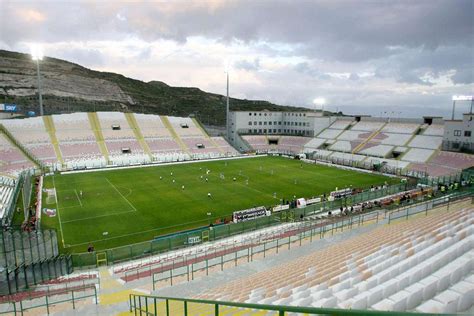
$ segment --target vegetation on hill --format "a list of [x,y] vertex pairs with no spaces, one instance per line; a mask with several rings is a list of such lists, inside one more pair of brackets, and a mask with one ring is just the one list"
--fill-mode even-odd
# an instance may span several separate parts
[[[117,110],[179,116],[195,115],[206,125],[224,125],[225,119],[225,96],[206,92],[197,88],[187,87],[173,87],[159,81],[145,82],[133,79],[114,73],[95,71],[60,59],[45,57],[41,63],[41,67],[44,105],[46,114],[81,111]],[[23,111],[33,110],[37,112],[36,68],[29,55],[10,51],[0,50],[0,101],[17,103]],[[265,101],[230,98],[231,110],[266,110],[291,111],[300,110],[308,112],[308,108],[301,108],[278,105]]]

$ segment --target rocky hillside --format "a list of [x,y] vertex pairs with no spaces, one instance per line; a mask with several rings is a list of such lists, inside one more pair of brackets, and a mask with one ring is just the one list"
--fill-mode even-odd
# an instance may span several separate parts
[[[205,92],[197,88],[173,87],[159,81],[144,82],[113,73],[94,71],[73,63],[54,58],[45,57],[41,62],[42,88],[45,114],[79,111],[117,110],[180,116],[196,115],[204,123],[210,125],[223,125],[225,121],[225,96]],[[15,52],[0,50],[0,102],[17,103],[22,111],[32,110],[37,112],[37,89],[36,66],[29,55]],[[232,110],[296,110],[297,108],[277,105],[264,101],[241,100],[232,98],[230,102]],[[308,110],[303,108],[299,110]]]

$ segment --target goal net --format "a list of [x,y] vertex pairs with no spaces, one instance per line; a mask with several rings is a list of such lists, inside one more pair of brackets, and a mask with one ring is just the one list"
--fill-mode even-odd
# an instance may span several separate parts
[[45,189],[46,193],[47,193],[46,202],[48,204],[54,204],[56,201],[56,189],[54,188],[52,189]]

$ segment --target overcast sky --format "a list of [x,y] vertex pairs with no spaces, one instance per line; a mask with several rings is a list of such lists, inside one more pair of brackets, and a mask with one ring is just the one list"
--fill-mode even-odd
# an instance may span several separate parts
[[[93,69],[115,72],[144,81],[159,80],[175,86],[194,86],[210,92],[225,94],[225,65],[230,64],[231,95],[238,98],[263,99],[280,104],[311,107],[315,97],[326,97],[328,108],[353,113],[363,111],[367,114],[404,116],[423,115],[447,115],[450,111],[452,94],[472,94],[474,89],[474,39],[474,0],[380,1],[258,1],[201,0],[195,1],[19,1],[0,0],[0,48],[28,53],[32,44],[41,44],[45,55],[69,60]],[[468,104],[459,104],[460,112],[468,110]]]

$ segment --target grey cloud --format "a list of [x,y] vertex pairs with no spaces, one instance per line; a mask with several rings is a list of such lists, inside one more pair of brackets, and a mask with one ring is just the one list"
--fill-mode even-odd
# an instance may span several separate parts
[[350,80],[356,81],[360,79],[360,77],[355,73],[351,73],[349,77],[349,81]]
[[296,72],[307,75],[314,78],[315,79],[319,79],[326,80],[331,78],[331,77],[315,67],[311,65],[307,62],[303,62],[295,65],[293,68]]
[[85,48],[84,49],[78,48],[66,48],[68,49],[60,48],[62,49],[57,49],[53,52],[50,52],[51,55],[52,53],[55,57],[63,59],[82,65],[95,66],[99,67],[105,64],[105,58],[103,54],[99,51],[95,49],[91,49]]
[[244,70],[249,71],[256,71],[260,69],[260,60],[259,58],[256,58],[252,61],[244,60],[240,60],[234,63],[233,65],[235,68]]
[[[464,44],[472,33],[472,2],[468,0],[445,1],[437,0],[379,2],[349,1],[281,1],[227,1],[211,11],[204,1],[199,5],[185,4],[179,1],[168,3],[157,2],[129,3],[82,2],[70,3],[47,2],[33,3],[17,3],[3,2],[2,36],[6,42],[28,39],[64,40],[83,38],[101,38],[105,33],[108,37],[123,34],[132,34],[147,40],[166,38],[182,42],[191,36],[202,36],[224,40],[238,39],[249,42],[263,40],[274,42],[310,44],[306,52],[332,58],[347,60],[365,60],[395,53],[386,48],[391,46],[436,48],[441,45]],[[14,16],[32,8],[46,15],[46,20],[41,27],[31,29],[32,24]],[[13,17],[16,23],[9,23],[9,16]],[[124,19],[116,18],[119,13]]]
[[[335,1],[331,0],[317,1],[225,1],[212,8],[205,1],[143,2],[69,2],[45,1],[15,2],[0,1],[0,46],[15,47],[17,43],[27,41],[56,42],[100,40],[120,41],[126,38],[136,38],[151,42],[160,39],[168,39],[185,44],[190,37],[199,36],[225,44],[238,43],[248,47],[250,51],[273,58],[284,57],[307,61],[272,72],[256,72],[263,85],[240,85],[240,92],[252,97],[290,104],[310,104],[316,93],[342,102],[363,105],[379,103],[392,106],[395,101],[412,105],[445,104],[440,98],[459,89],[459,93],[472,88],[474,22],[472,18],[473,0],[459,0]],[[450,90],[436,95],[427,103],[416,94],[407,99],[389,91],[400,82],[409,83],[427,90],[432,83],[422,78],[427,74],[435,78],[447,73],[452,73]],[[63,52],[58,56],[89,65],[106,62],[98,52],[82,51]],[[351,73],[350,80],[343,80],[350,88],[341,86],[341,81],[324,74],[335,64],[341,72]],[[260,69],[260,61],[250,58],[236,62],[236,68],[252,71]],[[182,45],[183,51],[179,53],[182,59],[206,60],[206,51],[199,57]],[[45,21],[37,22],[23,18],[28,10],[36,10],[44,15]],[[150,57],[151,51],[145,48],[137,53],[136,63]],[[364,71],[376,72],[374,77],[357,80],[356,74]],[[388,88],[381,92],[374,87],[384,85]],[[373,86],[361,86],[368,81],[377,83]],[[334,88],[322,88],[325,83]]]
[[452,82],[456,84],[470,84],[474,83],[474,67],[473,67],[465,69],[455,71],[457,72],[451,77]]

